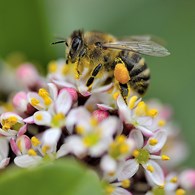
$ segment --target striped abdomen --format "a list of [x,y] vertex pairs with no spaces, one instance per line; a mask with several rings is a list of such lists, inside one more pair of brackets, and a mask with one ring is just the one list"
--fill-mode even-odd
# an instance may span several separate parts
[[149,85],[150,79],[150,71],[141,55],[137,53],[133,52],[132,52],[122,51],[120,57],[122,59],[126,66],[129,72],[130,78],[129,84],[132,89],[141,95],[143,95],[146,91]]

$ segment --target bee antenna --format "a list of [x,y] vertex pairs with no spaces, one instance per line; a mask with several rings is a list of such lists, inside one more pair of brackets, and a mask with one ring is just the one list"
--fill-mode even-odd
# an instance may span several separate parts
[[61,43],[65,43],[67,41],[63,40],[61,40],[59,41],[53,42],[52,45]]

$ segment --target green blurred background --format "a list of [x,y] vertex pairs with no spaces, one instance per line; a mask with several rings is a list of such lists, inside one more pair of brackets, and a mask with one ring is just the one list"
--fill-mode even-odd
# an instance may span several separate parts
[[55,37],[67,37],[74,29],[97,30],[108,32],[118,36],[148,34],[155,35],[165,40],[166,46],[171,52],[170,57],[162,58],[146,57],[152,74],[151,86],[147,94],[147,98],[153,97],[161,99],[165,103],[171,104],[175,112],[174,114],[175,118],[181,126],[183,134],[191,149],[191,154],[185,165],[195,167],[195,133],[194,116],[195,118],[195,62],[194,58],[195,54],[195,1],[193,0],[100,0],[54,0],[56,1],[38,0],[29,1],[23,0],[14,1],[6,0],[0,0],[0,57],[8,58],[12,52],[18,51],[23,52],[28,60],[45,67],[49,60],[64,57],[64,45],[51,46],[51,42],[55,41]]

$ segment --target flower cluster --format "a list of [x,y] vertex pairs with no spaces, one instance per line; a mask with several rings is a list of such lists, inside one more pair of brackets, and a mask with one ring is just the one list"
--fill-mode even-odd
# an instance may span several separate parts
[[39,165],[45,161],[51,161],[71,155],[75,158],[85,163],[96,170],[102,181],[106,194],[111,195],[148,194],[184,195],[186,190],[191,190],[195,188],[195,171],[191,169],[178,173],[174,167],[186,157],[187,152],[187,148],[185,144],[178,135],[178,128],[171,122],[171,111],[169,107],[163,105],[156,100],[146,102],[135,93],[132,90],[125,101],[121,95],[116,83],[112,83],[105,84],[106,76],[94,80],[93,88],[86,87],[86,82],[87,74],[84,69],[82,76],[75,78],[75,72],[74,68],[66,64],[64,60],[51,61],[48,66],[48,74],[46,78],[42,78],[34,68],[28,64],[24,64],[18,68],[17,73],[24,90],[15,93],[12,99],[12,106],[8,108],[3,104],[1,105],[0,126],[0,170],[12,163],[23,168]]

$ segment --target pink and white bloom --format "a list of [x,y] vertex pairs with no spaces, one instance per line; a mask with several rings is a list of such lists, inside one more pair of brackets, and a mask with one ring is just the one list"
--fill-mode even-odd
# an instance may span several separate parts
[[21,127],[24,125],[23,119],[18,115],[12,112],[5,112],[7,113],[3,113],[0,117],[0,122],[2,126],[2,128],[0,128],[0,135],[2,135],[8,137],[8,138],[16,136]]
[[26,111],[27,111],[28,105],[27,93],[23,91],[21,91],[17,93],[16,92],[15,96],[14,96],[12,101],[15,108],[18,112],[23,113]]
[[118,175],[119,180],[123,180],[123,178],[131,178],[138,170],[140,165],[143,167],[148,178],[150,178],[155,184],[160,186],[164,185],[164,174],[162,169],[159,165],[159,164],[154,161],[158,159],[166,160],[170,159],[168,157],[164,155],[160,156],[159,155],[155,155],[153,154],[159,152],[164,145],[166,141],[166,136],[167,138],[166,132],[162,130],[157,131],[153,136],[148,139],[146,144],[144,146],[144,139],[142,134],[141,131],[137,130],[133,130],[130,134],[130,136],[134,141],[136,145],[136,148],[133,153],[134,158],[128,160],[124,162],[124,164],[120,167],[121,169],[119,177]]
[[185,170],[181,173],[179,177],[180,183],[180,184],[184,189],[189,190],[194,190],[195,188],[195,170],[193,169],[189,169]]
[[6,167],[9,163],[10,159],[8,156],[9,150],[8,140],[4,137],[0,137],[0,169],[2,169]]
[[40,137],[40,139],[36,138],[38,137],[33,137],[30,139],[26,137],[19,138],[19,142],[18,139],[15,143],[12,139],[11,145],[13,150],[16,154],[17,156],[14,160],[14,162],[17,166],[25,168],[28,167],[35,166],[39,164],[44,160],[55,160],[57,157],[56,149],[58,140],[59,140],[61,133],[62,132],[58,129],[53,128],[53,129],[46,130]]
[[141,98],[139,98],[136,96],[132,96],[127,103],[127,105],[121,95],[119,95],[117,99],[117,102],[119,113],[120,118],[127,124],[130,124],[134,126],[135,128],[141,130],[144,135],[148,137],[153,135],[154,132],[152,131],[150,127],[151,127],[153,120],[148,111],[147,105],[142,101],[141,102]]
[[79,107],[81,108],[74,109],[71,111],[67,117],[67,128],[70,134],[72,133],[74,129],[73,127],[75,127],[76,135],[72,135],[65,139],[65,143],[63,147],[65,147],[68,152],[80,157],[82,156],[86,156],[88,154],[93,157],[98,157],[102,155],[108,148],[109,144],[113,141],[113,136],[121,126],[120,122],[117,118],[113,116],[107,117],[107,119],[100,122],[99,122],[93,117],[91,115],[84,107]]

